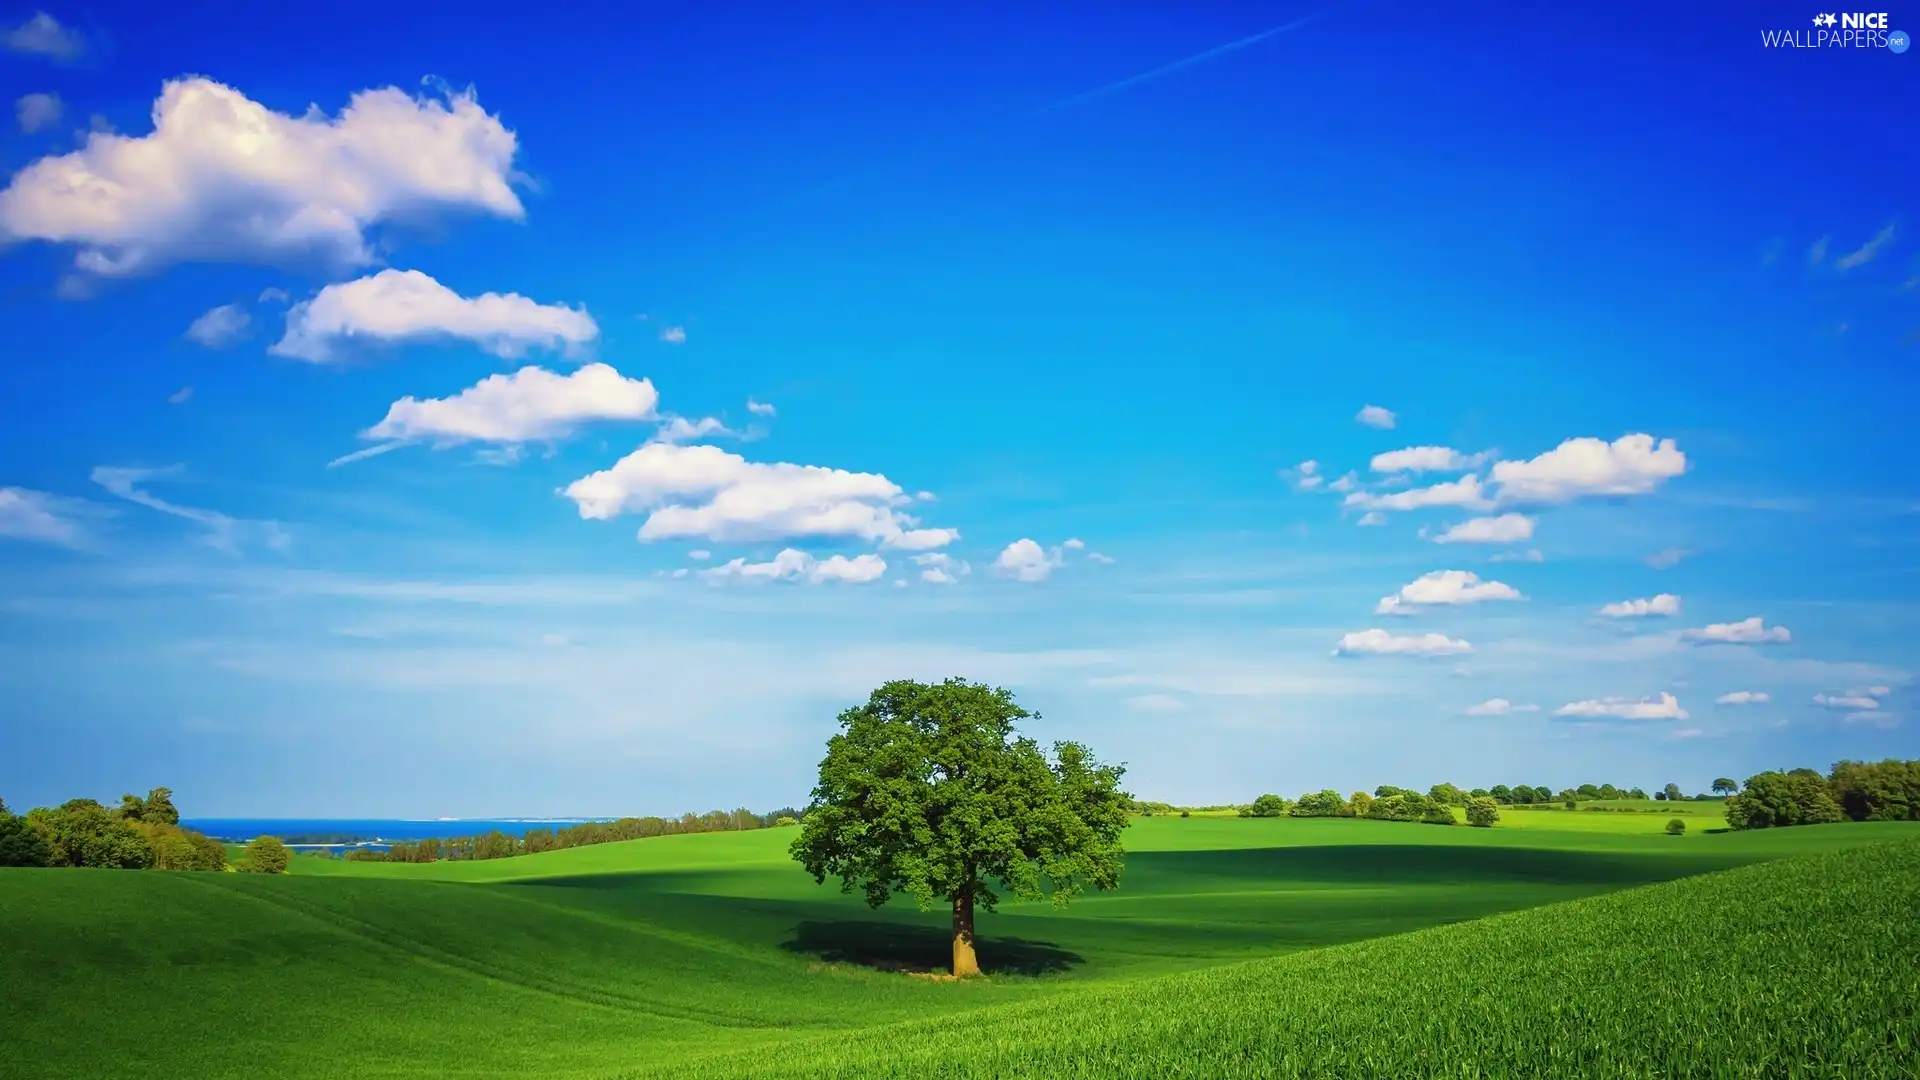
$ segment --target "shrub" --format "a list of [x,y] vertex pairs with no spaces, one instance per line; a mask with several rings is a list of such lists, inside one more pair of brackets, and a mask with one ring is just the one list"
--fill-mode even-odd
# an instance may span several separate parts
[[1564,809],[1571,810],[1577,809],[1577,800],[1573,798],[1566,798],[1563,803]]
[[1668,821],[1664,829],[1668,835],[1677,836],[1683,835],[1686,831],[1686,824],[1682,819],[1674,818]]
[[1498,802],[1490,796],[1473,797],[1468,803],[1466,813],[1468,825],[1476,827],[1492,827],[1499,819],[1500,815]]
[[260,836],[249,842],[239,866],[245,872],[272,874],[285,873],[290,860],[290,851],[282,841],[272,836]]
[[1272,794],[1263,794],[1254,801],[1250,808],[1251,816],[1262,818],[1280,817],[1287,811],[1286,802],[1282,797]]
[[1182,809],[1180,812],[1179,816],[1184,819],[1191,817],[1191,811]]
[[[799,824],[798,820],[791,816],[782,815],[776,818],[774,824],[777,827],[782,827],[793,826]],[[1150,809],[1145,812],[1151,817],[1153,811]]]

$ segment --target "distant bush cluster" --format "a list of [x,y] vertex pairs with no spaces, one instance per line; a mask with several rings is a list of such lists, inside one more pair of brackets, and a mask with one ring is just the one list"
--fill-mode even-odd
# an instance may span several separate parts
[[797,823],[803,812],[789,806],[763,815],[743,808],[702,814],[687,813],[678,818],[630,817],[608,822],[587,822],[555,829],[531,829],[519,838],[496,830],[476,835],[395,843],[386,850],[355,847],[344,856],[349,860],[418,863],[452,860],[487,860],[613,842],[677,834],[749,830]]
[[[110,809],[92,798],[76,798],[55,807],[34,808],[25,815],[13,815],[0,800],[0,866],[29,867],[79,867],[192,871],[263,870],[247,858],[230,868],[223,844],[179,824],[180,816],[168,788],[158,787],[144,798],[124,794],[119,807]],[[265,872],[284,870],[284,858],[277,869]]]
[[1730,828],[1747,829],[1829,823],[1840,821],[1920,821],[1920,761],[1888,759],[1878,763],[1840,761],[1825,776],[1811,768],[1763,772],[1748,778],[1738,793],[1726,799],[1725,814]]

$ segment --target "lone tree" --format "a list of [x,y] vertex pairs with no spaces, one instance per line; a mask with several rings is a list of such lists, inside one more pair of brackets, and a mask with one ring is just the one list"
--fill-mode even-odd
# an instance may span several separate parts
[[1711,786],[1713,792],[1717,795],[1727,795],[1732,794],[1738,790],[1738,783],[1730,778],[1721,777],[1714,780]]
[[913,897],[924,911],[943,901],[951,904],[953,922],[952,973],[959,977],[980,972],[973,939],[975,905],[992,912],[1001,897],[993,883],[1017,899],[1034,900],[1046,895],[1062,907],[1088,883],[1100,891],[1117,887],[1123,853],[1120,842],[1130,796],[1119,788],[1123,767],[1099,764],[1078,742],[1055,742],[1051,761],[1035,741],[1015,734],[1014,722],[1038,716],[1018,706],[1008,690],[953,679],[937,684],[893,680],[874,691],[867,703],[840,714],[841,732],[832,737],[791,855],[820,882],[837,875],[845,893],[860,888],[870,906],[880,907],[896,892]]

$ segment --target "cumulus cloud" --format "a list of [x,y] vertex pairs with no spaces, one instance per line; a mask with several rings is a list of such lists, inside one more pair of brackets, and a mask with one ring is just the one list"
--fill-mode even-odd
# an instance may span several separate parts
[[1438,446],[1417,446],[1375,455],[1370,462],[1371,470],[1378,473],[1424,472],[1458,472],[1475,468],[1485,460],[1485,454],[1465,455],[1451,448]]
[[1398,656],[1429,657],[1462,654],[1472,652],[1472,645],[1466,641],[1447,637],[1438,633],[1402,636],[1396,636],[1383,629],[1375,628],[1343,635],[1339,640],[1334,651],[1334,656]]
[[79,501],[19,487],[0,487],[0,538],[31,541],[67,546],[78,546],[86,535],[78,518]]
[[750,397],[745,405],[749,413],[770,418],[776,415],[776,407],[769,403],[760,402]]
[[1654,490],[1662,482],[1685,472],[1688,461],[1672,439],[1657,440],[1648,434],[1628,434],[1609,443],[1599,438],[1572,438],[1557,447],[1529,460],[1496,462],[1489,478],[1498,485],[1501,502],[1559,503],[1585,496],[1614,496],[1643,494]]
[[742,557],[710,569],[698,571],[698,576],[709,581],[789,581],[809,584],[842,583],[861,584],[873,582],[885,574],[887,563],[875,554],[864,554],[849,558],[840,554],[821,560],[801,550],[788,548],[779,552],[770,562],[750,563]]
[[1489,562],[1514,562],[1535,563],[1544,562],[1543,553],[1535,548],[1518,552],[1506,552],[1494,554],[1489,558]]
[[152,109],[153,133],[139,137],[97,130],[74,152],[41,158],[17,172],[0,196],[0,240],[34,240],[78,246],[74,267],[84,274],[107,277],[137,273],[180,261],[233,261],[270,264],[315,259],[349,267],[376,262],[365,232],[379,222],[435,210],[465,210],[519,220],[524,208],[511,186],[517,139],[468,92],[440,99],[410,96],[396,87],[358,92],[336,118],[311,108],[299,116],[274,112],[230,87],[199,77],[166,81]]
[[1475,705],[1469,706],[1462,710],[1463,715],[1474,716],[1502,716],[1514,713],[1538,711],[1539,706],[1531,704],[1515,705],[1507,699],[1496,697]]
[[564,437],[585,423],[607,420],[637,421],[652,418],[659,397],[650,380],[626,378],[607,364],[594,363],[563,376],[532,365],[510,374],[495,374],[448,398],[420,400],[410,396],[393,403],[384,418],[362,434],[369,439],[432,440],[445,446],[471,441],[507,444]]
[[184,335],[190,340],[209,348],[221,349],[233,345],[244,336],[251,322],[250,314],[238,304],[227,304],[213,308],[195,319]]
[[942,547],[959,537],[957,529],[921,528],[917,520],[897,508],[908,500],[901,488],[883,475],[796,464],[752,462],[714,446],[651,442],[632,452],[611,467],[575,481],[561,492],[576,504],[583,519],[606,520],[624,513],[648,513],[638,533],[640,541],[705,538],[714,541],[752,541],[796,537],[852,537],[879,542],[894,549],[923,550]]
[[1368,404],[1361,409],[1355,416],[1356,422],[1369,427],[1385,430],[1394,428],[1397,420],[1396,416],[1392,411],[1376,405]]
[[913,556],[912,561],[923,568],[919,577],[924,581],[935,584],[955,584],[959,579],[969,576],[971,572],[970,564],[944,552],[930,552]]
[[738,434],[729,429],[717,418],[707,417],[694,422],[678,416],[667,417],[654,436],[655,441],[680,443],[713,436],[730,436]]
[[1648,556],[1643,561],[1650,567],[1656,569],[1667,569],[1677,565],[1693,553],[1685,549],[1675,548],[1669,548]]
[[993,566],[996,573],[1020,582],[1037,582],[1046,580],[1065,561],[1062,547],[1046,549],[1030,538],[1022,538],[1011,543],[998,555]]
[[59,122],[63,112],[63,103],[56,93],[28,93],[15,101],[16,119],[21,131],[31,134]]
[[1350,471],[1327,485],[1329,491],[1340,493],[1346,493],[1356,490],[1358,485],[1358,477],[1357,473]]
[[92,470],[90,479],[110,493],[129,502],[168,515],[197,523],[207,530],[203,538],[208,545],[222,551],[236,552],[243,539],[258,542],[271,549],[285,552],[292,538],[278,522],[237,519],[221,512],[176,504],[154,495],[143,487],[151,481],[179,476],[179,467],[151,468],[99,466]]
[[1534,519],[1519,513],[1507,513],[1496,516],[1473,518],[1450,527],[1434,539],[1434,543],[1473,543],[1492,544],[1520,542],[1532,538],[1535,526]]
[[1483,581],[1473,572],[1460,570],[1442,570],[1428,573],[1402,587],[1396,594],[1381,599],[1375,613],[1399,615],[1413,614],[1426,607],[1471,604],[1486,601],[1523,599],[1518,590],[1498,581]]
[[37,11],[24,22],[6,32],[2,40],[9,51],[63,61],[77,59],[85,50],[85,38],[76,30],[66,26],[44,11]]
[[660,341],[672,344],[681,344],[687,340],[687,335],[683,326],[673,325],[662,329],[658,336]]
[[1835,260],[1834,265],[1837,269],[1844,271],[1853,269],[1872,261],[1880,251],[1892,242],[1897,232],[1897,223],[1890,222],[1881,229],[1858,249]]
[[485,293],[477,297],[464,298],[421,271],[390,269],[352,281],[326,286],[314,298],[294,305],[287,313],[285,335],[269,352],[322,364],[336,360],[339,345],[349,342],[388,344],[419,341],[466,340],[503,359],[515,359],[536,348],[574,354],[598,338],[599,328],[584,308],[542,304],[518,294]]
[[1787,643],[1791,641],[1790,630],[1781,626],[1766,627],[1761,616],[1753,616],[1737,622],[1710,624],[1704,627],[1682,631],[1682,637],[1686,640],[1705,643],[1754,644]]
[[1635,599],[1605,604],[1598,612],[1599,616],[1609,618],[1629,618],[1679,615],[1681,608],[1681,598],[1673,594],[1662,593],[1649,598]]
[[1765,704],[1770,702],[1770,696],[1767,692],[1753,691],[1734,691],[1721,695],[1715,699],[1715,704],[1722,705],[1732,705]]
[[1343,506],[1374,511],[1407,511],[1427,508],[1453,506],[1472,508],[1486,508],[1492,505],[1476,475],[1470,474],[1458,480],[1387,494],[1357,491],[1344,496]]
[[1319,463],[1314,460],[1305,460],[1290,470],[1283,470],[1281,475],[1291,477],[1296,490],[1309,491],[1317,489],[1325,483],[1325,478],[1319,472]]
[[1671,693],[1661,692],[1657,698],[1636,700],[1614,697],[1572,702],[1553,710],[1556,716],[1584,718],[1613,718],[1629,720],[1642,720],[1689,719],[1689,714]]

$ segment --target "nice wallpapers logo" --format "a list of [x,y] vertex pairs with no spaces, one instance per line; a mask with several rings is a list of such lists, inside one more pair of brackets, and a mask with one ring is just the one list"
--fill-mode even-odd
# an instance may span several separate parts
[[1811,19],[1811,29],[1763,30],[1763,48],[1883,48],[1894,54],[1904,54],[1910,46],[1910,35],[1904,31],[1890,29],[1887,12],[1846,12],[1842,13],[1816,13]]

